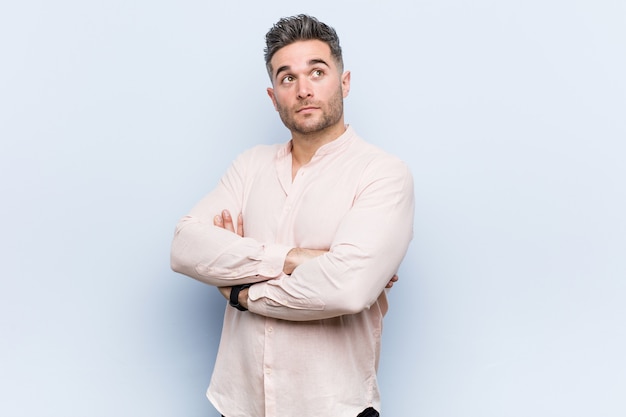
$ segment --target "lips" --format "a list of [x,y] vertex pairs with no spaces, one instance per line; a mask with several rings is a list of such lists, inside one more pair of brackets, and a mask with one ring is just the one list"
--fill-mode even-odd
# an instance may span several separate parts
[[295,112],[299,113],[307,113],[319,109],[319,107],[309,106],[304,106],[306,107],[302,107]]

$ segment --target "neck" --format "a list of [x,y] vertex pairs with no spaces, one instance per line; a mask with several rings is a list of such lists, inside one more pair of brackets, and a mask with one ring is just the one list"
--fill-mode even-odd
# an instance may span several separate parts
[[296,132],[292,132],[292,157],[294,169],[294,174],[300,166],[306,165],[312,158],[320,147],[335,140],[339,137],[346,131],[346,127],[342,121],[339,123],[322,131],[305,134]]

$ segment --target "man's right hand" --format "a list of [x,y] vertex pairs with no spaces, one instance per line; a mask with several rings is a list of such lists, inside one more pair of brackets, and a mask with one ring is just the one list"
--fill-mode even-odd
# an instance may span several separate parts
[[233,223],[232,216],[228,210],[223,210],[221,214],[214,216],[214,225],[237,234],[242,238],[244,234],[243,223],[243,217],[241,213],[237,216],[237,225],[236,230]]

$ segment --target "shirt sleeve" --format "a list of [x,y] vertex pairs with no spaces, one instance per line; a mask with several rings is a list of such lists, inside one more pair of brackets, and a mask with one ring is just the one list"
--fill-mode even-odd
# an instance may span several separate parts
[[208,284],[216,286],[230,286],[263,281],[280,277],[283,273],[284,261],[287,253],[291,248],[284,245],[262,242],[246,237],[242,237],[214,225],[213,218],[225,209],[229,210],[236,225],[236,217],[242,210],[246,173],[249,168],[249,152],[238,157],[221,179],[217,187],[205,197],[185,216],[177,224],[171,248],[171,266],[173,270]]
[[390,279],[397,271],[405,255],[413,235],[414,199],[413,179],[405,164],[395,159],[385,159],[369,167],[354,203],[341,222],[329,252],[302,264],[295,269],[291,275],[253,285],[249,290],[248,308],[251,312],[274,318],[296,321],[317,320],[360,312],[370,307],[378,298]]

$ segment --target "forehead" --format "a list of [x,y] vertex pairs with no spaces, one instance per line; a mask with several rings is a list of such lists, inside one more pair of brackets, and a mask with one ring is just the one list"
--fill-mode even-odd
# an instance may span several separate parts
[[335,63],[331,55],[330,47],[325,42],[318,40],[306,40],[295,42],[279,49],[272,57],[270,63],[274,71],[280,68],[287,67],[294,69],[301,66],[307,66],[312,61],[321,59],[326,62],[329,66],[333,66]]

